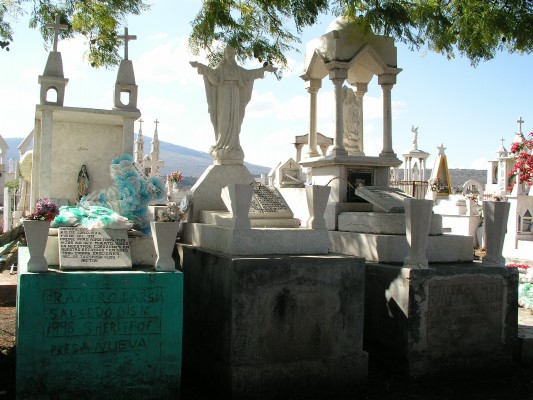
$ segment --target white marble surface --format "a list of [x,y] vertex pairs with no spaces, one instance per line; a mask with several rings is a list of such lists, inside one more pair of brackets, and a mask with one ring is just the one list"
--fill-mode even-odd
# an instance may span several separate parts
[[195,223],[185,223],[183,231],[183,242],[192,245],[226,254],[241,255],[290,254],[298,255],[307,254],[324,254],[328,253],[329,244],[328,231],[324,230],[311,230],[302,228],[296,229],[281,229],[255,228],[247,231],[241,230],[235,230],[218,226]]
[[[404,259],[407,255],[407,249],[408,245],[406,236],[394,235],[383,235],[349,232],[329,231],[330,243],[330,251],[336,253],[352,255],[363,257],[370,262],[386,262],[403,264]],[[472,237],[467,236],[447,235],[440,236],[429,236],[428,240],[426,253],[429,263],[436,262],[467,262],[473,260],[473,256]]]
[[[405,235],[405,215],[402,213],[388,213],[366,212],[343,212],[338,214],[338,230],[341,231],[380,234]],[[432,214],[429,235],[440,235],[443,233],[442,226],[442,217],[437,214]]]

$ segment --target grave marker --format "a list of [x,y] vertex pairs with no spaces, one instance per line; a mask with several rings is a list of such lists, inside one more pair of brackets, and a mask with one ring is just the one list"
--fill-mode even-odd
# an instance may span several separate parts
[[249,212],[249,218],[293,218],[294,215],[285,201],[278,189],[261,185],[254,186],[251,204]]
[[59,265],[61,270],[100,269],[130,269],[132,265],[129,243],[126,230],[120,229],[88,229],[77,227],[65,227],[59,229],[58,237],[59,241]]
[[404,199],[408,198],[412,198],[411,196],[399,189],[395,188],[375,187],[369,186],[361,186],[355,189],[355,194],[369,202],[383,211],[393,213],[404,213]]

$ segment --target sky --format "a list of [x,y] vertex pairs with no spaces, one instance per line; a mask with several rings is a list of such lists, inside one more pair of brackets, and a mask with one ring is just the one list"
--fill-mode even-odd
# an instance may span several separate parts
[[[425,49],[411,50],[403,44],[396,42],[398,66],[402,70],[392,91],[393,117],[392,126],[394,151],[402,161],[402,154],[411,151],[413,138],[411,127],[418,126],[418,149],[431,153],[426,166],[431,169],[437,153],[437,147],[444,143],[449,168],[485,169],[488,161],[494,159],[503,137],[505,146],[508,150],[518,129],[517,118],[524,118],[523,133],[529,133],[533,124],[532,96],[533,92],[533,55],[499,53],[493,60],[481,62],[474,68],[468,59],[458,56],[451,60]],[[159,120],[158,131],[160,140],[206,152],[214,142],[214,135],[207,108],[203,80],[188,61],[206,61],[200,56],[194,56],[188,51],[187,42],[193,20],[201,5],[201,0],[189,0],[178,7],[173,0],[154,0],[151,10],[127,19],[129,34],[137,36],[137,40],[129,42],[129,57],[133,62],[139,92],[138,105],[144,121],[142,128],[144,136],[152,136],[155,128],[154,120]],[[288,53],[290,69],[279,82],[271,73],[255,81],[252,98],[247,107],[240,138],[247,162],[272,167],[295,156],[294,137],[308,132],[309,98],[302,79],[305,43],[324,34],[334,16],[324,15],[318,24],[305,30],[301,36],[301,43],[294,46],[300,51]],[[33,129],[35,106],[39,101],[38,75],[42,74],[48,56],[39,32],[28,27],[29,15],[20,17],[14,25],[15,37],[9,52],[0,50],[0,134],[4,137],[26,137]],[[91,68],[84,57],[84,37],[59,42],[58,49],[62,54],[65,78],[69,79],[65,94],[64,106],[112,109],[117,69]],[[382,148],[382,112],[381,89],[374,76],[364,98],[364,147],[366,155],[377,156]],[[333,84],[325,77],[318,95],[318,131],[334,138],[334,113]],[[246,64],[245,68],[256,68],[261,66],[253,61]],[[148,138],[145,142],[145,151],[150,148]],[[171,169],[179,170],[179,163]],[[140,127],[136,121],[135,132]]]

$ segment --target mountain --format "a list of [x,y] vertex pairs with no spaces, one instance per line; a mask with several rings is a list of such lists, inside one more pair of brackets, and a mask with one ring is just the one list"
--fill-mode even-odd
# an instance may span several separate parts
[[[199,151],[162,141],[160,141],[160,158],[166,163],[161,170],[161,176],[166,175],[173,171],[177,170],[182,172],[184,176],[191,176],[197,178],[213,163],[212,157],[208,153]],[[15,161],[19,160],[18,147],[24,138],[4,138],[9,148],[3,162],[7,165],[10,158]],[[257,176],[261,174],[268,174],[271,168],[248,163],[244,163],[252,175]],[[145,141],[145,155],[149,152],[150,148],[151,138],[144,135]]]
[[[213,163],[213,159],[208,153],[195,150],[166,142],[160,141],[160,158],[166,163],[161,170],[161,175],[166,175],[173,171],[177,170],[182,172],[184,176],[200,177],[207,167]],[[244,162],[245,165],[253,176],[258,176],[261,174],[268,174],[271,168],[257,165]],[[151,138],[145,137],[145,154],[150,148]]]

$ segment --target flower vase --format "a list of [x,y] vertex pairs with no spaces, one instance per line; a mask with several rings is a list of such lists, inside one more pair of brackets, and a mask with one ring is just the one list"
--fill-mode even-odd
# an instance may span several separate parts
[[179,221],[171,222],[161,222],[153,221],[150,222],[154,246],[156,254],[156,260],[154,266],[155,271],[167,272],[175,270],[175,262],[172,255],[174,249],[179,228]]
[[311,185],[305,187],[309,214],[309,218],[306,223],[306,227],[309,229],[327,229],[326,222],[324,216],[331,190],[331,187],[319,185]]
[[438,192],[436,191],[431,191],[431,194],[433,202],[436,202],[438,196]]
[[172,188],[175,190],[179,189],[178,188],[178,184],[177,182],[173,182],[172,184]]
[[510,207],[510,203],[506,202],[492,201],[483,201],[483,219],[484,231],[483,242],[486,249],[486,253],[482,260],[482,266],[505,266],[505,259],[502,254],[505,236],[507,229],[507,223]]
[[48,269],[48,262],[44,255],[47,242],[50,225],[50,221],[34,220],[24,220],[23,222],[24,230],[30,256],[30,258],[27,263],[27,268],[28,272],[46,272]]

